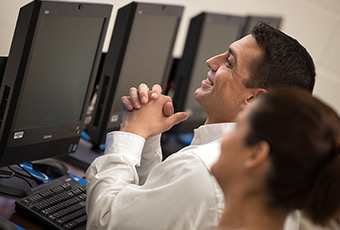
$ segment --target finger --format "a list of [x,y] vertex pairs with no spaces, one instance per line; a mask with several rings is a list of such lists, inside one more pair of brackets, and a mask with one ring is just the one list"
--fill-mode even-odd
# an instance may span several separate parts
[[163,113],[165,117],[169,117],[170,116],[174,113],[174,109],[172,103],[170,102],[166,102],[163,106]]
[[148,86],[144,83],[141,83],[138,88],[139,97],[140,101],[142,104],[146,104],[148,102],[149,92],[150,91]]
[[187,119],[188,118],[188,114],[185,112],[178,112],[174,114],[169,117],[170,122],[172,126],[177,124]]
[[156,85],[153,85],[152,89],[151,98],[156,99],[157,99],[160,94],[162,93],[162,87],[158,84],[154,84]]
[[131,101],[129,96],[122,96],[121,99],[121,101],[123,108],[129,110],[127,111],[131,111],[135,108],[134,107]]
[[141,108],[141,104],[139,98],[137,89],[134,87],[130,88],[129,91],[130,99],[135,109],[137,109]]

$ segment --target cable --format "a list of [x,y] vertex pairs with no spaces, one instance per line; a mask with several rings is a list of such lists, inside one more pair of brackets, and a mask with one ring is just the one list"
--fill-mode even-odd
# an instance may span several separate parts
[[9,166],[6,166],[14,173],[14,177],[16,177],[23,180],[32,188],[33,188],[32,184],[25,178],[31,178],[26,175],[20,173],[16,171]]
[[22,173],[17,171],[9,166],[7,166],[10,170],[16,174],[21,175],[19,176],[25,177],[30,179],[34,178],[33,179],[35,178],[30,174],[19,164],[16,165],[19,167],[27,173],[30,175],[26,175]]
[[19,172],[15,172],[18,173],[21,175],[34,180],[37,184],[41,184],[44,182],[40,180],[34,175],[30,172],[25,169],[22,165],[18,164],[16,165],[21,168],[24,172],[26,172],[29,176],[23,174]]
[[[10,172],[3,170],[0,169],[0,179],[8,179],[12,178],[15,174],[14,172]],[[2,176],[5,175],[7,176]]]

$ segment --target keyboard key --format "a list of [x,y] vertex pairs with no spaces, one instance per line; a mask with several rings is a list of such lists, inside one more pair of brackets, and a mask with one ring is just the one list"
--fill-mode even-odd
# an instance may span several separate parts
[[85,215],[83,216],[82,216],[65,225],[62,227],[65,227],[65,229],[73,229],[81,225],[86,224],[87,218],[87,216]]

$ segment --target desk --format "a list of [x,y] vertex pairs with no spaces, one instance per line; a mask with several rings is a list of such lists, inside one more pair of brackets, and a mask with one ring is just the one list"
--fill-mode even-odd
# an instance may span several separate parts
[[[30,219],[16,213],[15,209],[15,205],[14,203],[18,198],[12,196],[1,194],[0,195],[0,216],[2,216],[7,219],[8,219],[13,222],[26,229],[41,230],[46,229],[42,227],[31,221]],[[85,179],[85,171],[82,169],[60,158],[56,158],[56,159],[61,161],[69,168],[71,173]]]

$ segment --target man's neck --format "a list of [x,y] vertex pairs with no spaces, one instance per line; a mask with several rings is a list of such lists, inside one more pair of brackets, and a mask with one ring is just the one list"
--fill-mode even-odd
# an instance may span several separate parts
[[235,119],[226,119],[220,120],[222,119],[216,120],[218,119],[213,119],[208,116],[204,124],[206,125],[211,124],[226,123],[234,122],[237,120]]

